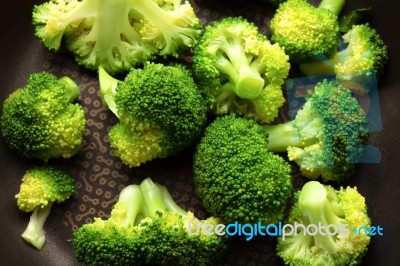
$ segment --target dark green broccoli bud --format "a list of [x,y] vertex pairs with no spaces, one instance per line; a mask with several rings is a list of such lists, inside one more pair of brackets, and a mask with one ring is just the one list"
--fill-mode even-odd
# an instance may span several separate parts
[[58,79],[52,74],[44,72],[31,74],[25,87],[20,88],[10,94],[4,103],[1,118],[1,128],[4,139],[9,148],[20,156],[30,158],[36,158],[45,161],[51,158],[59,158],[57,157],[69,158],[79,152],[83,144],[83,138],[86,122],[83,107],[77,103],[72,104],[80,95],[79,89],[75,82],[68,77]]
[[182,65],[166,66],[161,64],[149,63],[142,69],[132,69],[122,82],[110,76],[100,67],[99,74],[101,91],[104,103],[119,117],[119,123],[112,128],[109,133],[111,146],[115,149],[116,154],[126,164],[131,167],[136,166],[156,158],[164,158],[177,153],[189,147],[200,135],[206,122],[206,104],[189,71]]
[[[367,207],[365,203],[365,198],[358,192],[356,187],[353,188],[349,187],[336,190],[330,186],[323,185],[316,181],[310,181],[303,186],[302,190],[295,193],[295,203],[288,217],[288,223],[295,227],[296,223],[298,230],[287,236],[278,238],[277,252],[278,256],[282,258],[286,265],[295,266],[303,266],[326,265],[338,266],[359,265],[363,256],[366,254],[370,238],[361,228],[369,228],[371,223],[367,213]],[[308,226],[312,226],[312,235],[306,231]],[[320,228],[320,231],[314,234],[315,225]],[[356,233],[351,232],[356,229]]]
[[60,49],[63,37],[65,38],[67,47],[75,56],[76,61],[86,68],[96,70],[101,65],[110,73],[122,72],[153,58],[158,55],[163,56],[171,55],[176,57],[184,50],[195,45],[201,33],[202,26],[195,14],[189,1],[171,0],[80,0],[53,0],[34,7],[33,12],[33,23],[35,27],[35,34],[47,48],[56,51]]
[[239,118],[233,115],[229,115],[215,119],[207,128],[204,135],[196,149],[194,160],[194,178],[195,190],[201,199],[208,212],[215,216],[222,218],[224,222],[255,223],[259,222],[275,223],[283,219],[283,214],[287,201],[291,195],[292,186],[291,179],[291,167],[284,159],[267,151],[267,135],[262,127],[253,120]]
[[75,192],[74,180],[69,174],[55,166],[47,165],[40,165],[27,170],[22,179],[19,193],[15,196],[17,200],[17,204],[20,210],[26,212],[32,212],[29,224],[21,236],[27,242],[39,250],[44,246],[46,240],[46,236],[44,228],[45,221],[50,213],[53,203],[59,203],[63,202],[72,196]]
[[317,84],[314,91],[306,102],[302,109],[298,111],[294,120],[282,124],[274,125],[267,125],[264,127],[269,135],[268,150],[275,152],[280,152],[287,151],[289,159],[296,162],[300,167],[301,172],[308,178],[315,179],[320,176],[326,181],[342,182],[352,175],[354,168],[354,163],[363,156],[364,148],[368,138],[368,131],[366,115],[364,111],[349,89],[345,87],[335,80],[331,81],[324,80],[323,82]]
[[194,51],[193,60],[193,67],[201,88],[206,94],[212,113],[219,115],[221,114],[234,113],[266,123],[273,121],[278,115],[278,111],[284,102],[282,86],[290,68],[289,59],[282,48],[277,44],[271,44],[264,35],[260,34],[256,25],[240,17],[230,17],[214,22],[207,26],[204,33]]
[[314,60],[317,55],[321,54],[328,55],[333,53],[338,43],[339,30],[338,15],[344,5],[345,0],[322,0],[318,8],[304,0],[289,0],[280,5],[270,23],[271,35],[271,39],[285,48],[285,51],[289,56],[290,61],[294,63],[302,63]]
[[207,235],[201,231],[190,234],[188,229],[189,223],[217,226],[220,222],[219,218],[211,217],[205,220],[198,220],[190,211],[186,211],[176,204],[166,187],[153,182],[149,177],[139,185],[129,185],[121,191],[118,201],[113,208],[110,218],[106,220],[95,218],[93,224],[85,224],[76,231],[73,236],[73,243],[74,253],[78,260],[83,262],[87,265],[204,265],[218,265],[222,263],[222,259],[229,245],[227,236]]
[[343,41],[347,46],[326,60],[302,64],[300,66],[300,70],[305,74],[310,76],[336,73],[337,79],[344,80],[355,80],[358,76],[368,74],[382,74],[388,59],[388,48],[377,31],[369,26],[369,24],[364,24],[362,25],[355,25],[346,33],[342,37]]

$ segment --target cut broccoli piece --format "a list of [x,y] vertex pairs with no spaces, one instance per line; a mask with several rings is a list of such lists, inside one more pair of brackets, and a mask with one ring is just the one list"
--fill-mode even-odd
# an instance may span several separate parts
[[333,53],[338,43],[339,30],[338,15],[344,5],[345,0],[323,0],[317,8],[305,0],[289,0],[280,5],[270,23],[271,39],[285,48],[285,51],[289,56],[290,61],[294,63],[302,63],[314,60],[317,55],[321,54],[328,55]]
[[300,66],[300,70],[305,74],[311,76],[316,75],[331,74],[335,73],[340,80],[352,80],[357,79],[358,76],[368,74],[382,74],[385,65],[388,59],[388,51],[387,47],[380,36],[375,29],[371,28],[368,24],[364,24],[360,25],[355,25],[346,33],[342,37],[343,41],[347,46],[343,49],[335,54],[330,58],[326,60],[302,64]]
[[293,121],[275,125],[266,125],[264,127],[269,136],[268,151],[281,152],[287,151],[289,159],[296,162],[300,167],[301,172],[308,178],[315,179],[320,176],[326,181],[330,181],[341,182],[345,180],[353,173],[354,165],[358,159],[362,157],[368,137],[367,119],[364,111],[351,93],[351,91],[334,80],[330,81],[325,80],[316,85],[315,90],[298,113]]
[[214,234],[208,236],[201,231],[197,234],[189,234],[188,228],[189,222],[200,223],[214,226],[220,223],[219,218],[211,217],[206,220],[199,220],[190,212],[185,211],[175,203],[167,188],[147,178],[139,185],[129,185],[122,190],[118,201],[115,205],[108,220],[96,218],[92,224],[85,224],[76,231],[73,236],[73,243],[74,253],[78,260],[83,262],[87,265],[96,265],[100,264],[113,265],[218,265],[222,263],[222,259],[229,245],[227,237]]
[[[368,228],[371,224],[370,220],[367,213],[367,207],[365,203],[365,198],[354,188],[349,187],[336,190],[330,186],[323,185],[316,181],[310,181],[303,186],[300,192],[296,192],[295,199],[295,203],[289,215],[288,223],[294,225],[295,223],[303,225],[305,227],[298,227],[298,231],[288,236],[278,238],[277,252],[278,256],[282,258],[286,265],[296,266],[315,265],[325,265],[340,266],[357,265],[361,263],[361,259],[366,253],[370,238],[363,230],[354,234],[352,230],[364,227]],[[322,232],[318,232],[314,235],[308,234],[306,228],[311,225],[323,227]]]
[[83,145],[83,138],[86,122],[83,107],[77,103],[72,104],[80,95],[79,89],[75,82],[68,77],[58,79],[52,74],[43,72],[31,74],[28,79],[27,85],[11,93],[4,103],[1,118],[1,127],[3,136],[6,143],[12,151],[23,157],[32,158],[36,158],[45,161],[51,158],[59,158],[57,157],[69,158],[79,152]]
[[19,193],[15,196],[17,200],[17,204],[20,210],[26,212],[32,212],[29,223],[27,227],[21,236],[27,242],[39,250],[43,247],[46,241],[46,235],[44,229],[44,225],[47,218],[50,213],[53,203],[59,203],[63,202],[72,196],[75,192],[74,180],[69,174],[55,166],[49,165],[40,165],[27,170],[22,179]]
[[166,66],[161,64],[149,63],[142,69],[132,69],[123,82],[108,75],[101,67],[99,71],[100,86],[104,103],[119,117],[119,123],[112,128],[109,133],[111,147],[115,149],[116,154],[127,166],[134,167],[156,158],[164,158],[177,153],[189,147],[201,134],[206,121],[206,104],[189,71],[182,65]]
[[178,56],[182,50],[194,46],[200,35],[202,26],[195,14],[192,7],[188,1],[172,0],[54,0],[35,6],[33,10],[33,23],[35,27],[35,34],[48,49],[58,51],[65,36],[66,46],[75,56],[77,62],[86,68],[96,70],[101,64],[110,74],[127,71],[132,67],[141,64],[157,56]]
[[291,167],[284,159],[267,151],[267,135],[262,127],[253,120],[241,118],[231,115],[216,118],[206,129],[205,133],[196,149],[194,160],[194,180],[195,190],[209,213],[222,219],[226,223],[236,222],[243,223],[275,223],[283,219],[283,213],[292,190],[291,175]]
[[206,27],[205,31],[194,51],[193,60],[193,67],[201,88],[205,93],[213,113],[218,115],[230,113],[236,113],[266,123],[273,121],[278,115],[278,111],[284,102],[283,92],[281,88],[290,68],[288,57],[278,44],[271,44],[264,35],[260,34],[254,23],[249,22],[241,17],[230,17],[214,22]]

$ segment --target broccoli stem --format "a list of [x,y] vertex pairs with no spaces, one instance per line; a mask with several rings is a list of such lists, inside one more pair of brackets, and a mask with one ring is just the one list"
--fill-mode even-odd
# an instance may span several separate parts
[[44,229],[44,225],[47,218],[50,213],[51,208],[53,203],[49,203],[47,206],[35,208],[33,212],[30,217],[30,220],[27,227],[21,236],[24,240],[39,250],[41,250],[44,245],[46,241],[46,235]]
[[172,197],[166,188],[153,182],[150,178],[146,178],[148,179],[143,180],[140,185],[143,197],[144,200],[149,212],[149,216],[152,217],[158,212],[162,212],[168,209],[169,211],[178,213],[184,217],[187,215],[187,212],[177,205],[174,201]]
[[73,102],[78,99],[78,98],[80,95],[80,90],[77,84],[70,78],[66,76],[63,77],[59,79],[59,81],[64,84],[66,91],[66,96],[68,100],[68,102]]
[[347,51],[343,50],[341,51],[336,53],[333,57],[326,60],[310,62],[311,63],[304,63],[299,65],[299,68],[302,73],[308,76],[323,75],[333,74],[335,71],[335,65],[340,63],[344,61],[346,57],[346,52]]
[[345,0],[322,0],[320,3],[319,8],[324,8],[329,10],[333,13],[337,15],[340,13],[344,6],[345,2]]
[[105,107],[107,107],[119,118],[118,114],[115,100],[116,90],[119,80],[115,78],[108,74],[102,66],[100,66],[98,70],[99,80],[100,90],[101,94],[102,102]]
[[[307,217],[311,225],[312,224],[318,226],[319,224],[326,227],[331,224],[337,225],[341,224],[341,220],[336,214],[330,203],[328,198],[327,191],[324,186],[320,183],[316,181],[310,181],[305,184],[302,189],[300,193],[298,201],[300,210],[303,216]],[[336,254],[336,246],[334,236],[329,234],[325,231],[324,233],[318,233],[313,236],[316,246],[317,246],[326,250],[332,254]]]
[[287,147],[294,147],[303,148],[312,144],[316,142],[316,139],[302,140],[297,130],[293,125],[292,121],[287,122],[275,125],[265,125],[263,126],[265,130],[268,134],[268,139],[267,150],[274,152],[283,152],[287,151]]
[[137,185],[130,185],[126,187],[120,192],[118,203],[124,204],[127,208],[126,216],[126,220],[125,221],[121,221],[121,224],[126,227],[133,226],[137,224],[138,222],[138,216],[145,212],[146,212],[140,187]]
[[[250,67],[249,62],[243,50],[243,45],[241,42],[240,38],[236,38],[231,42],[226,40],[221,46],[223,53],[219,57],[216,62],[216,67],[219,71],[224,73],[228,75],[235,85],[234,91],[240,98],[247,99],[254,99],[260,95],[264,87],[265,81],[256,70]],[[227,57],[226,59],[225,54]]]

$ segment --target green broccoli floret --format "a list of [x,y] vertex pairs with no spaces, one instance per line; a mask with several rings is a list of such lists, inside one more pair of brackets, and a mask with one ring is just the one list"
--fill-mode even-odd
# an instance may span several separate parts
[[212,112],[217,115],[230,113],[234,113],[266,123],[273,121],[278,115],[278,111],[284,102],[283,92],[281,88],[290,69],[289,58],[278,44],[271,44],[264,35],[260,34],[255,24],[248,21],[241,17],[229,17],[215,22],[206,27],[204,33],[194,51],[193,60],[193,67],[201,88],[205,93],[209,102]]
[[302,64],[300,66],[300,70],[305,74],[310,76],[335,73],[340,80],[354,80],[360,75],[371,74],[381,74],[388,59],[388,51],[387,47],[380,36],[375,29],[371,28],[368,24],[363,24],[361,25],[355,25],[346,33],[342,37],[343,42],[347,45],[346,47],[335,54],[330,58],[325,60]]
[[285,48],[285,52],[289,55],[290,61],[294,63],[302,63],[314,60],[316,55],[322,54],[327,55],[333,53],[338,43],[339,30],[338,15],[344,5],[345,0],[322,0],[318,8],[304,0],[290,0],[280,5],[275,14],[272,18],[270,23],[271,39]]
[[269,136],[268,151],[279,152],[287,151],[289,160],[294,161],[298,164],[303,175],[311,179],[315,179],[321,176],[323,180],[330,181],[341,182],[345,180],[353,173],[354,165],[358,159],[362,157],[368,137],[368,132],[366,114],[352,94],[350,90],[335,80],[329,81],[325,80],[315,85],[315,90],[308,99],[300,111],[298,111],[294,120],[280,124],[274,125],[266,125],[264,127]]
[[31,158],[36,158],[45,161],[51,158],[59,158],[57,157],[69,158],[79,152],[82,147],[85,127],[86,122],[83,107],[77,103],[72,103],[81,95],[77,84],[68,77],[58,79],[52,74],[43,72],[31,74],[28,79],[26,86],[22,87],[11,93],[4,103],[0,122],[2,132],[5,142],[11,150],[24,157]]
[[17,204],[20,210],[26,212],[32,212],[29,223],[27,227],[21,236],[27,242],[39,250],[44,246],[46,239],[46,235],[44,229],[44,225],[47,218],[50,213],[53,203],[60,203],[65,201],[75,193],[74,179],[69,174],[55,166],[49,165],[39,165],[27,170],[22,179],[19,193],[15,196],[17,200]]
[[[287,236],[278,238],[277,252],[278,256],[282,258],[286,265],[297,266],[310,266],[321,265],[342,266],[357,265],[361,263],[362,257],[366,254],[368,245],[371,237],[365,233],[365,230],[357,230],[360,228],[369,228],[370,224],[364,197],[354,188],[349,187],[336,190],[330,186],[325,186],[316,181],[310,181],[305,184],[300,192],[296,192],[296,201],[292,209],[287,222],[293,226],[297,223],[305,227],[298,226],[298,230]],[[314,226],[310,231],[314,232],[315,226],[322,228],[321,231],[313,235],[307,233],[307,227],[311,225]],[[356,233],[352,232],[356,229]]]
[[74,253],[78,260],[83,262],[87,265],[201,265],[217,265],[222,262],[222,258],[229,245],[227,236],[206,235],[200,229],[198,233],[189,233],[188,228],[189,223],[194,224],[201,223],[214,226],[220,223],[218,218],[211,217],[205,220],[199,220],[189,211],[185,211],[175,203],[167,188],[147,178],[139,185],[130,185],[124,188],[119,195],[119,199],[112,210],[110,218],[106,220],[95,218],[93,224],[86,224],[79,228],[73,235],[73,245]]
[[237,117],[233,115],[229,115],[217,118],[206,128],[205,133],[196,150],[194,158],[194,180],[195,190],[208,212],[215,216],[220,217],[224,222],[255,223],[259,222],[270,223],[275,223],[283,219],[283,214],[287,201],[291,195],[292,186],[291,179],[291,167],[284,159],[267,151],[267,135],[262,127],[253,120]]
[[110,129],[109,135],[111,147],[115,150],[117,156],[128,166],[135,167],[156,158],[164,158],[177,153],[189,147],[201,134],[206,121],[206,104],[189,71],[182,65],[166,66],[161,64],[149,63],[142,69],[132,69],[123,81],[119,81],[106,73],[103,68],[99,69],[100,88],[105,105],[109,107],[119,119],[119,123]]
[[172,0],[52,0],[40,5],[35,6],[33,12],[33,23],[35,27],[35,34],[47,48],[56,51],[60,49],[62,40],[65,36],[67,47],[75,56],[77,62],[86,68],[96,70],[101,65],[110,73],[127,71],[132,67],[158,56],[178,56],[182,50],[194,46],[202,31],[202,26],[195,14],[192,7],[188,1]]

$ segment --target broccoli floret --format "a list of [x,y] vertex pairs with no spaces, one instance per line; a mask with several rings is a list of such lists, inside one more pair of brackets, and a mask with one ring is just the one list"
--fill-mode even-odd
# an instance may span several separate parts
[[220,217],[224,222],[255,223],[260,222],[275,223],[283,219],[283,214],[287,201],[291,195],[292,186],[291,179],[291,167],[284,159],[267,151],[267,136],[264,129],[253,120],[237,117],[233,115],[229,115],[217,118],[206,128],[205,133],[197,147],[194,158],[194,180],[195,190],[208,212],[215,216]]
[[211,217],[205,220],[199,220],[189,211],[185,211],[175,203],[167,188],[147,178],[139,185],[130,185],[124,188],[119,195],[119,199],[112,210],[110,218],[106,220],[95,218],[93,224],[86,224],[79,228],[73,235],[73,243],[74,253],[78,260],[83,262],[87,265],[211,265],[218,265],[229,245],[227,237],[214,234],[208,236],[201,231],[190,233],[188,229],[189,223],[195,224],[199,223],[215,226],[220,223],[218,218]]
[[133,67],[157,56],[178,56],[182,50],[194,46],[202,31],[202,26],[195,14],[192,7],[188,1],[171,0],[53,0],[40,5],[35,6],[33,12],[33,23],[35,27],[35,34],[47,48],[56,51],[60,49],[62,39],[65,37],[67,47],[75,56],[77,62],[86,68],[96,70],[101,64],[110,74],[126,71]]
[[304,0],[290,0],[280,5],[270,23],[271,39],[285,48],[285,52],[289,55],[290,61],[294,63],[302,63],[314,60],[316,55],[322,54],[327,55],[333,53],[338,43],[339,29],[338,18],[337,16],[341,10],[344,4],[345,0],[322,0],[318,8]]
[[46,235],[44,229],[44,225],[47,218],[50,213],[53,203],[60,203],[65,201],[75,193],[74,179],[69,174],[53,165],[39,165],[27,170],[22,179],[19,193],[15,196],[17,200],[17,205],[21,211],[28,212],[32,212],[29,223],[27,227],[21,236],[27,242],[39,250],[44,246],[46,239]]
[[341,182],[345,180],[353,173],[354,165],[363,154],[364,148],[368,138],[368,132],[366,114],[352,94],[350,90],[335,80],[329,81],[325,80],[315,85],[315,90],[308,99],[300,111],[298,111],[294,120],[280,124],[274,125],[266,125],[264,127],[269,136],[268,151],[279,152],[287,151],[289,159],[296,162],[300,167],[301,172],[308,178],[315,179],[320,176],[326,181],[330,181]]
[[364,24],[360,25],[355,25],[346,33],[342,37],[343,42],[347,45],[346,47],[335,54],[331,58],[321,61],[307,63],[300,65],[300,70],[305,74],[310,76],[314,75],[331,74],[335,73],[340,80],[353,80],[357,78],[357,76],[367,74],[382,74],[385,65],[388,59],[388,51],[387,47],[380,36],[375,29],[371,28],[368,24]]
[[72,103],[81,95],[77,84],[68,77],[64,77],[57,79],[53,74],[42,72],[32,74],[29,76],[26,86],[22,87],[11,93],[4,103],[1,118],[1,127],[4,140],[11,150],[23,157],[32,158],[36,158],[45,161],[51,158],[59,158],[57,157],[70,158],[82,149],[84,131],[86,122],[83,107],[77,103]]
[[193,67],[201,88],[205,93],[213,113],[218,115],[230,113],[234,113],[266,123],[273,121],[278,116],[278,110],[284,103],[283,93],[281,88],[290,69],[289,58],[278,44],[271,44],[264,35],[260,34],[255,24],[248,21],[241,17],[230,17],[214,22],[206,27],[204,33],[194,51],[193,60]]
[[[370,238],[363,230],[356,230],[363,227],[368,228],[371,224],[367,212],[367,207],[365,203],[365,198],[358,192],[356,187],[353,188],[349,187],[336,190],[330,186],[323,185],[316,181],[310,181],[303,186],[300,192],[296,192],[296,201],[289,215],[288,223],[293,225],[298,224],[304,225],[304,227],[298,227],[298,231],[288,236],[278,238],[277,252],[278,256],[282,258],[286,265],[297,266],[325,265],[340,266],[357,265],[361,263],[361,259],[366,253]],[[314,235],[306,233],[306,227],[313,225],[326,228]],[[354,230],[358,231],[355,233],[351,232]]]
[[132,69],[123,81],[119,81],[106,73],[103,68],[99,69],[100,88],[104,102],[119,119],[119,123],[110,129],[109,135],[111,146],[124,163],[132,168],[156,158],[164,158],[177,153],[189,147],[200,135],[206,122],[206,106],[205,101],[193,79],[190,72],[182,65],[166,66],[161,64],[149,63],[142,69]]

